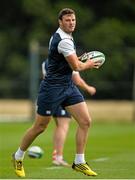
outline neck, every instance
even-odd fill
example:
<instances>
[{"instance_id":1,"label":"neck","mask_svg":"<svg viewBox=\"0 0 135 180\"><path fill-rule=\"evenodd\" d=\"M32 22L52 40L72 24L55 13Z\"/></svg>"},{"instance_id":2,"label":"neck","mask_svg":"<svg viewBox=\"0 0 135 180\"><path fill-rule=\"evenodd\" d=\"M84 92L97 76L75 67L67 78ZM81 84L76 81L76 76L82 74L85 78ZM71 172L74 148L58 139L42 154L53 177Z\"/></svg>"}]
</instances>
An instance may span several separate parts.
<instances>
[{"instance_id":1,"label":"neck","mask_svg":"<svg viewBox=\"0 0 135 180\"><path fill-rule=\"evenodd\" d=\"M72 35L72 32L67 32L61 27L59 27L61 30L67 34Z\"/></svg>"}]
</instances>

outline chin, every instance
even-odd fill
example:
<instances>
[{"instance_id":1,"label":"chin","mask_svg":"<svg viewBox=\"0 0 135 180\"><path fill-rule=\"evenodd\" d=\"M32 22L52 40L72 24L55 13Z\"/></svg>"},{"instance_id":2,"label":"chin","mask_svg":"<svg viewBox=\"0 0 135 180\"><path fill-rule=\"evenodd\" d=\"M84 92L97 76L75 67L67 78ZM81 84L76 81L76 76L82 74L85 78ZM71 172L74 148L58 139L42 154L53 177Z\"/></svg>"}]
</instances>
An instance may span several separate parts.
<instances>
[{"instance_id":1,"label":"chin","mask_svg":"<svg viewBox=\"0 0 135 180\"><path fill-rule=\"evenodd\" d=\"M75 29L70 29L70 33L74 32Z\"/></svg>"},{"instance_id":2,"label":"chin","mask_svg":"<svg viewBox=\"0 0 135 180\"><path fill-rule=\"evenodd\" d=\"M74 31L68 30L64 32L68 33L66 34L70 34Z\"/></svg>"}]
</instances>

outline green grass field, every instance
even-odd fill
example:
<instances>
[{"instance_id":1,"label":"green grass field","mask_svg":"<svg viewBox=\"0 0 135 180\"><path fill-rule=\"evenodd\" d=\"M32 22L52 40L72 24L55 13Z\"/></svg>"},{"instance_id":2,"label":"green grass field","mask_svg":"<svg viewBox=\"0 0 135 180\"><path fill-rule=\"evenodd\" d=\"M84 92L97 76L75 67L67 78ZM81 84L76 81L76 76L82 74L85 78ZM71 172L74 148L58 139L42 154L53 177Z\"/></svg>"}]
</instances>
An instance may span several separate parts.
<instances>
[{"instance_id":1,"label":"green grass field","mask_svg":"<svg viewBox=\"0 0 135 180\"><path fill-rule=\"evenodd\" d=\"M90 135L87 146L86 151L86 158L87 162L91 165L92 169L96 171L98 174L98 176L93 178L96 179L135 179L135 124L127 123L103 123L93 122ZM71 168L57 167L52 166L51 162L52 148L52 138L54 126L53 120L49 125L49 126L46 132L39 136L33 144L34 145L38 145L44 149L44 156L40 159L30 159L26 154L25 158L24 163L26 174L26 179L88 179L94 179L77 172L72 170ZM11 155L17 148L19 144L21 138L25 130L32 124L27 122L23 123L1 123L0 126L0 179L14 179L18 178L14 173L13 168L11 162ZM72 122L70 128L69 132L65 146L64 155L66 160L70 163L73 161L75 152L75 139L76 123Z\"/></svg>"}]
</instances>

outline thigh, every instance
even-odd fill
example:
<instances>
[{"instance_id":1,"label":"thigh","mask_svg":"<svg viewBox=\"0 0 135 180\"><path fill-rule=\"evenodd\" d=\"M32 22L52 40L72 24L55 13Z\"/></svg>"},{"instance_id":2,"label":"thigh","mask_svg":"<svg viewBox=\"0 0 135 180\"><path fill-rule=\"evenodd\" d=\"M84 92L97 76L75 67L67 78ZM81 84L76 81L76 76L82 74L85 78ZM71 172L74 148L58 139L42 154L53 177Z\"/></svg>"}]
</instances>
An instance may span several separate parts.
<instances>
[{"instance_id":1,"label":"thigh","mask_svg":"<svg viewBox=\"0 0 135 180\"><path fill-rule=\"evenodd\" d=\"M67 106L66 108L75 119L79 124L86 122L91 120L88 109L86 102L80 102L82 103L73 104L75 105Z\"/></svg>"},{"instance_id":2,"label":"thigh","mask_svg":"<svg viewBox=\"0 0 135 180\"><path fill-rule=\"evenodd\" d=\"M70 122L71 118L67 117L57 117L57 121L59 126L62 127L68 127Z\"/></svg>"}]
</instances>

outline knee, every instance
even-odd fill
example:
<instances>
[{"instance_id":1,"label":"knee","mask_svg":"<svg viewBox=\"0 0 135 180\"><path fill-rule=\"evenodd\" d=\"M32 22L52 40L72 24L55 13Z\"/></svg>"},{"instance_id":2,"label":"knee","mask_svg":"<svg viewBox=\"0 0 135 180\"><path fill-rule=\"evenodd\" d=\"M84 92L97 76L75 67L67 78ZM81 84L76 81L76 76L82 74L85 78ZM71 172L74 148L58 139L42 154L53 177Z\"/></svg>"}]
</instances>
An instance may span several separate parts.
<instances>
[{"instance_id":1,"label":"knee","mask_svg":"<svg viewBox=\"0 0 135 180\"><path fill-rule=\"evenodd\" d=\"M43 133L47 127L47 125L41 124L37 125L39 126L34 126L34 131L35 131L37 135Z\"/></svg>"},{"instance_id":2,"label":"knee","mask_svg":"<svg viewBox=\"0 0 135 180\"><path fill-rule=\"evenodd\" d=\"M81 128L82 127L86 129L90 128L91 124L91 118L87 118L83 120L81 124Z\"/></svg>"},{"instance_id":3,"label":"knee","mask_svg":"<svg viewBox=\"0 0 135 180\"><path fill-rule=\"evenodd\" d=\"M44 126L40 125L37 130L39 134L43 133L45 130L47 126Z\"/></svg>"},{"instance_id":4,"label":"knee","mask_svg":"<svg viewBox=\"0 0 135 180\"><path fill-rule=\"evenodd\" d=\"M35 122L33 126L33 130L36 135L38 135L45 131L45 130L47 127L51 119L51 115L50 117L45 117L37 114Z\"/></svg>"}]
</instances>

